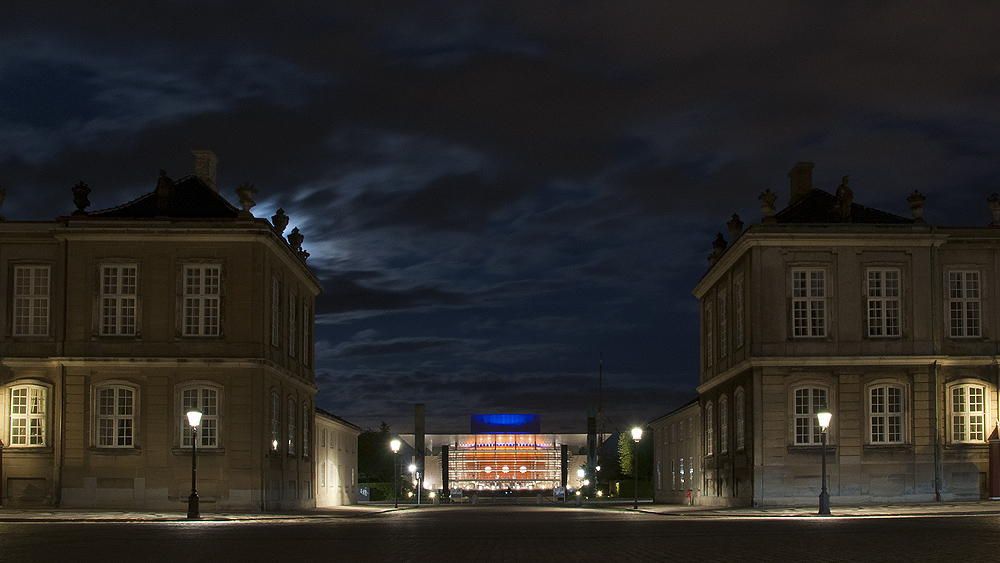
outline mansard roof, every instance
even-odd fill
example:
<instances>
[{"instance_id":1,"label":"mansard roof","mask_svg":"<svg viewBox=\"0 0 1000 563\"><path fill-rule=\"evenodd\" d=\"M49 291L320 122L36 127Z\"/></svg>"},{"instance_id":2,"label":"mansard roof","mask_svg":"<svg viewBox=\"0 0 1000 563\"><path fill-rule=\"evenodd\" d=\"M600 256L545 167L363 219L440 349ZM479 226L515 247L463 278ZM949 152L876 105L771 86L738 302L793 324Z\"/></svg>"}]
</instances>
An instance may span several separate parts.
<instances>
[{"instance_id":1,"label":"mansard roof","mask_svg":"<svg viewBox=\"0 0 1000 563\"><path fill-rule=\"evenodd\" d=\"M813 188L798 200L774 215L775 221L780 224L811 223L844 223L867 224L913 224L914 220L855 203L851 203L851 210L846 218L842 218L838 209L836 196L819 188Z\"/></svg>"},{"instance_id":2,"label":"mansard roof","mask_svg":"<svg viewBox=\"0 0 1000 563\"><path fill-rule=\"evenodd\" d=\"M193 175L182 178L175 183L166 176L162 170L155 190L119 206L107 209L87 212L86 217L103 218L140 219L147 218L197 219L238 218L238 210L198 177Z\"/></svg>"}]
</instances>

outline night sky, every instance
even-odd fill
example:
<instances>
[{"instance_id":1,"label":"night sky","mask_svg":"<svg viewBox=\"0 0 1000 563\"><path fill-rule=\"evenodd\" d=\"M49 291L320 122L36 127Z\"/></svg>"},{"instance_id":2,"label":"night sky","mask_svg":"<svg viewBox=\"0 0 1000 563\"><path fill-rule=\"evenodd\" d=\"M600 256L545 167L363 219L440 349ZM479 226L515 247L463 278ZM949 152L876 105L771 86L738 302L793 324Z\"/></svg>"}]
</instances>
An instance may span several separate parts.
<instances>
[{"instance_id":1,"label":"night sky","mask_svg":"<svg viewBox=\"0 0 1000 563\"><path fill-rule=\"evenodd\" d=\"M690 292L706 270L712 241L734 212L749 224L761 221L759 194L767 187L778 194L779 210L789 202L788 172L797 161L815 161L814 186L832 192L847 174L857 203L910 217L906 197L916 189L927 196L925 217L931 224L989 224L985 198L1000 188L1000 10L994 2L876 2L458 1L262 2L12 2L0 4L0 184L9 192L1 212L8 220L51 219L74 211L70 187L83 180L93 189L90 210L109 208L153 190L161 167L175 180L193 172L192 148L216 152L220 192L236 205L235 187L247 180L259 189L254 215L268 218L281 206L304 235L310 264L325 286L317 304L317 405L366 429L384 420L396 431L413 432L413 403L427 403L427 432L466 432L473 413L538 413L546 432L584 432L588 406L597 402L599 362L604 359L604 404L611 430L649 421L694 398L698 377L697 303Z\"/></svg>"}]
</instances>

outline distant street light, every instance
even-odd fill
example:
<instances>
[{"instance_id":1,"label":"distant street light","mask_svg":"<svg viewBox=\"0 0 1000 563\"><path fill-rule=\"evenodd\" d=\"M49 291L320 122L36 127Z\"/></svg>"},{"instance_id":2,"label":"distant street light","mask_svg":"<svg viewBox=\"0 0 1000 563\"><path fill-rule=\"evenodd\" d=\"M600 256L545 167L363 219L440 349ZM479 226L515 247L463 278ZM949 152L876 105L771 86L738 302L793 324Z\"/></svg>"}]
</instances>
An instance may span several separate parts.
<instances>
[{"instance_id":1,"label":"distant street light","mask_svg":"<svg viewBox=\"0 0 1000 563\"><path fill-rule=\"evenodd\" d=\"M819 515L830 515L829 496L827 486L826 463L826 455L827 433L832 415L825 403L817 414L818 423L821 429L822 465L822 478L821 492L819 496Z\"/></svg>"},{"instance_id":2,"label":"distant street light","mask_svg":"<svg viewBox=\"0 0 1000 563\"><path fill-rule=\"evenodd\" d=\"M638 446L642 436L642 429L638 427L634 427L631 431L635 445L633 453L634 463L635 482L634 489L634 510L637 510L638 506Z\"/></svg>"},{"instance_id":3,"label":"distant street light","mask_svg":"<svg viewBox=\"0 0 1000 563\"><path fill-rule=\"evenodd\" d=\"M421 484L421 476L419 471L417 471L417 466L414 464L410 464L408 468L410 473L414 474L416 487L417 505L418 506L420 505L420 501L421 491L420 492Z\"/></svg>"},{"instance_id":4,"label":"distant street light","mask_svg":"<svg viewBox=\"0 0 1000 563\"><path fill-rule=\"evenodd\" d=\"M398 453L401 446L401 441L398 439L393 439L390 443L390 448L394 455L394 508L398 508L399 471L399 458Z\"/></svg>"},{"instance_id":5,"label":"distant street light","mask_svg":"<svg viewBox=\"0 0 1000 563\"><path fill-rule=\"evenodd\" d=\"M198 428L202 418L202 411L196 407L194 407L186 413L187 418L192 431L192 466L191 491L188 501L188 519L196 519L200 518L199 507L199 497L196 488L196 479Z\"/></svg>"}]
</instances>

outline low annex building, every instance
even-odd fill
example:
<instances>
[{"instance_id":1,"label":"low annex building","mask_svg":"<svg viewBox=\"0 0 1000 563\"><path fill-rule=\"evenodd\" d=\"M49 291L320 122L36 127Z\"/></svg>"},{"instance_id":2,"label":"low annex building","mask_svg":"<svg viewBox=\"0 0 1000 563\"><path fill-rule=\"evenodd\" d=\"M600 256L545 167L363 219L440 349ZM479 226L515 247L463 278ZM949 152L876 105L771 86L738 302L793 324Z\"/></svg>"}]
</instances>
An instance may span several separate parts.
<instances>
[{"instance_id":1,"label":"low annex building","mask_svg":"<svg viewBox=\"0 0 1000 563\"><path fill-rule=\"evenodd\" d=\"M269 221L251 215L255 187L245 184L236 189L241 209L233 206L217 191L215 154L195 150L195 174L174 181L161 171L155 190L117 207L88 212L90 188L82 183L72 189L76 210L69 215L39 222L0 220L0 285L4 326L0 339L0 433L2 440L2 493L5 506L108 507L155 509L182 509L190 490L192 437L183 413L197 405L204 413L198 437L198 490L203 510L265 510L312 506L316 503L314 400L316 390L313 356L314 299L322 288L307 263L298 228L283 236L288 219L281 210Z\"/></svg>"}]
</instances>

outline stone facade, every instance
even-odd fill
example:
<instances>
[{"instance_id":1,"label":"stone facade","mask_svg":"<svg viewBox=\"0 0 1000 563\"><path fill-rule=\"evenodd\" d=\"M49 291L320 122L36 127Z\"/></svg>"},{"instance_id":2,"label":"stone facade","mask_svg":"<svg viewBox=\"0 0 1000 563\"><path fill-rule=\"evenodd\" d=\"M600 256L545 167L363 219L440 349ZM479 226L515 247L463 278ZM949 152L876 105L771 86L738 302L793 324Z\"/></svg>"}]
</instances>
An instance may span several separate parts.
<instances>
[{"instance_id":1,"label":"stone facade","mask_svg":"<svg viewBox=\"0 0 1000 563\"><path fill-rule=\"evenodd\" d=\"M201 173L174 182L162 172L155 191L116 208L87 212L87 186L74 187L77 212L48 222L0 222L0 286L4 326L0 356L0 435L4 440L2 478L4 505L154 509L183 509L190 492L192 437L183 412L197 405L205 412L198 438L198 487L203 511L276 509L313 506L314 460L310 449L316 388L313 361L314 300L321 287L301 255L267 220L241 214L215 191L215 156L208 151L195 151Z\"/></svg>"},{"instance_id":2,"label":"stone facade","mask_svg":"<svg viewBox=\"0 0 1000 563\"><path fill-rule=\"evenodd\" d=\"M704 494L718 504L763 506L813 503L819 495L822 447L815 413L825 404L833 414L826 452L831 505L982 498L987 494L987 439L996 427L998 408L997 329L1000 288L1000 230L996 227L939 227L923 221L923 195L910 196L913 218L905 218L858 205L845 177L835 195L811 187L811 163L801 163L791 172L793 203L777 214L762 195L764 221L732 233L733 245L715 245L710 268L694 291L701 309L701 400Z\"/></svg>"}]
</instances>

